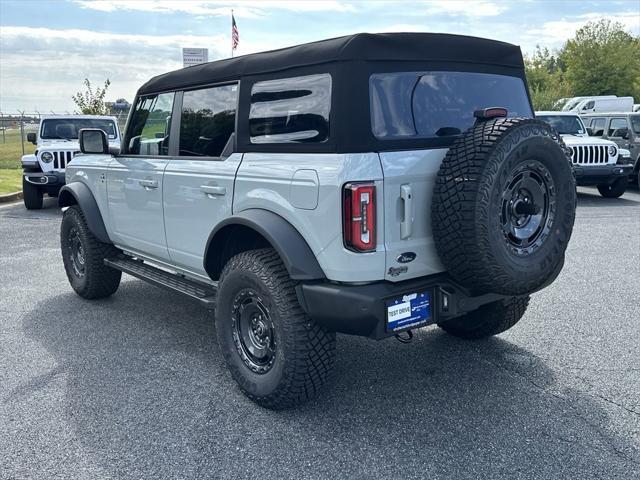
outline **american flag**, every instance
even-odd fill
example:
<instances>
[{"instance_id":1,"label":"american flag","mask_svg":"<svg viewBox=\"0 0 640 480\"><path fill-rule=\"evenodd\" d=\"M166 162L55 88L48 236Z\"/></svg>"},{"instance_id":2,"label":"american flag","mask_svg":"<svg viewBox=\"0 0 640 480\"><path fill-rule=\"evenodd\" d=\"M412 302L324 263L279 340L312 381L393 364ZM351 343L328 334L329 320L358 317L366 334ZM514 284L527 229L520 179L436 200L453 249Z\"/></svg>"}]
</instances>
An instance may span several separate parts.
<instances>
[{"instance_id":1,"label":"american flag","mask_svg":"<svg viewBox=\"0 0 640 480\"><path fill-rule=\"evenodd\" d=\"M232 36L232 51L236 49L239 43L239 35L238 30L235 19L232 12L232 28L231 32Z\"/></svg>"}]
</instances>

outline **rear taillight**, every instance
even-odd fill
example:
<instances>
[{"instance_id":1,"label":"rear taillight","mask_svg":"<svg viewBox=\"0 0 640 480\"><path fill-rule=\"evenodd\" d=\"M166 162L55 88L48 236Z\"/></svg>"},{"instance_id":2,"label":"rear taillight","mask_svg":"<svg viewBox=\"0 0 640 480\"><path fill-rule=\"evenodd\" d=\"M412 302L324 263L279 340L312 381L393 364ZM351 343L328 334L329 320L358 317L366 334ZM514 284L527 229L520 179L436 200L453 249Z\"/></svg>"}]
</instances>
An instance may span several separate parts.
<instances>
[{"instance_id":1,"label":"rear taillight","mask_svg":"<svg viewBox=\"0 0 640 480\"><path fill-rule=\"evenodd\" d=\"M375 207L376 189L374 184L370 183L349 183L344 186L343 195L343 225L344 242L346 247L351 250L359 252L375 251L376 247L376 211Z\"/></svg>"}]
</instances>

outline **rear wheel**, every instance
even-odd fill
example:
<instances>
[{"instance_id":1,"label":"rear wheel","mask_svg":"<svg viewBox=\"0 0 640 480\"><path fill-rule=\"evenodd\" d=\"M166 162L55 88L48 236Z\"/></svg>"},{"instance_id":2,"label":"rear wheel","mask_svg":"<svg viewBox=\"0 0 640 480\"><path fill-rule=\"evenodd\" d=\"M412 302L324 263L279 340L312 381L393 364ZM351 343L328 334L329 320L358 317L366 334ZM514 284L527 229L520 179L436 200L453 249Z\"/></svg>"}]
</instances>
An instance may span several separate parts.
<instances>
[{"instance_id":1,"label":"rear wheel","mask_svg":"<svg viewBox=\"0 0 640 480\"><path fill-rule=\"evenodd\" d=\"M606 184L598 185L597 188L599 192L603 197L608 198L617 198L623 195L626 190L628 182L628 179L625 177L616 180L610 184Z\"/></svg>"},{"instance_id":2,"label":"rear wheel","mask_svg":"<svg viewBox=\"0 0 640 480\"><path fill-rule=\"evenodd\" d=\"M82 211L76 204L66 210L63 216L61 227L61 248L64 265L69 282L78 295L86 299L97 299L110 296L117 290L121 279L121 271L109 267L104 264L104 259L116 256L119 252L113 245L102 243L94 236L88 228Z\"/></svg>"},{"instance_id":3,"label":"rear wheel","mask_svg":"<svg viewBox=\"0 0 640 480\"><path fill-rule=\"evenodd\" d=\"M221 275L216 312L216 331L223 355L233 377L246 395L261 406L274 409L287 408L301 403L314 396L329 377L334 362L336 339L335 333L327 331L308 318L298 303L295 286L277 253L272 249L261 249L240 253L229 260Z\"/></svg>"},{"instance_id":4,"label":"rear wheel","mask_svg":"<svg viewBox=\"0 0 640 480\"><path fill-rule=\"evenodd\" d=\"M31 184L23 177L22 184L23 182L23 199L25 207L29 210L34 210L41 209L43 205L43 193L41 189L35 185Z\"/></svg>"},{"instance_id":5,"label":"rear wheel","mask_svg":"<svg viewBox=\"0 0 640 480\"><path fill-rule=\"evenodd\" d=\"M463 316L438 324L442 329L448 333L455 336L466 339L479 339L495 335L504 332L513 326L521 319L525 312L529 302L530 296L515 297L502 301L495 302L485 305L478 309Z\"/></svg>"}]
</instances>

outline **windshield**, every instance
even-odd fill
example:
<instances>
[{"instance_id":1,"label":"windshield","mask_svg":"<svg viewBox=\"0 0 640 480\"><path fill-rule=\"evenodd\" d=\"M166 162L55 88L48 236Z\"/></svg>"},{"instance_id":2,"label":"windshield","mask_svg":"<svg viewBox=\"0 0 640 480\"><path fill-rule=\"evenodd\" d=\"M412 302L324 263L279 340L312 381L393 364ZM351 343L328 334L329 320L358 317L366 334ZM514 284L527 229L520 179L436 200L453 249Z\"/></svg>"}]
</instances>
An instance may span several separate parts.
<instances>
[{"instance_id":1,"label":"windshield","mask_svg":"<svg viewBox=\"0 0 640 480\"><path fill-rule=\"evenodd\" d=\"M640 134L640 115L630 115L630 117L629 117L633 132L637 134Z\"/></svg>"},{"instance_id":2,"label":"windshield","mask_svg":"<svg viewBox=\"0 0 640 480\"><path fill-rule=\"evenodd\" d=\"M405 72L373 74L370 78L370 94L372 131L377 138L384 139L441 137L461 134L475 123L474 111L491 107L502 107L507 109L509 117L532 117L532 112L524 83L521 78L503 75L469 72Z\"/></svg>"},{"instance_id":3,"label":"windshield","mask_svg":"<svg viewBox=\"0 0 640 480\"><path fill-rule=\"evenodd\" d=\"M581 120L578 116L566 115L541 115L535 117L547 123L559 133L562 134L570 134L574 135L581 134L585 134L586 132L585 128Z\"/></svg>"},{"instance_id":4,"label":"windshield","mask_svg":"<svg viewBox=\"0 0 640 480\"><path fill-rule=\"evenodd\" d=\"M579 104L583 99L584 98L576 98L578 99L569 100L562 109L562 111L569 111L571 110Z\"/></svg>"},{"instance_id":5,"label":"windshield","mask_svg":"<svg viewBox=\"0 0 640 480\"><path fill-rule=\"evenodd\" d=\"M59 118L55 119L49 119L43 120L41 130L40 139L77 139L79 130L86 128L98 128L103 130L111 140L116 138L116 129L115 122L107 119L73 118Z\"/></svg>"}]
</instances>

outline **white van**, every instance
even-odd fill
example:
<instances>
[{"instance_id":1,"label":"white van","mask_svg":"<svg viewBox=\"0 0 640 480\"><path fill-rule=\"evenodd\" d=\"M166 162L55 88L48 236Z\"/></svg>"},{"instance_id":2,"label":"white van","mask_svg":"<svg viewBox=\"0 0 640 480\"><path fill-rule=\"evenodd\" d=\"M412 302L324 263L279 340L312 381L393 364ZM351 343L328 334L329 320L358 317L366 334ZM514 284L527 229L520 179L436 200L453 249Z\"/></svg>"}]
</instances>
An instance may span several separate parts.
<instances>
[{"instance_id":1,"label":"white van","mask_svg":"<svg viewBox=\"0 0 640 480\"><path fill-rule=\"evenodd\" d=\"M614 99L618 97L615 95L606 95L602 96L579 96L570 98L565 101L561 110L564 111L575 111L575 107L580 103L585 100L606 99Z\"/></svg>"},{"instance_id":2,"label":"white van","mask_svg":"<svg viewBox=\"0 0 640 480\"><path fill-rule=\"evenodd\" d=\"M595 98L582 100L571 110L580 114L595 112L631 112L634 104L634 97L618 97L616 98Z\"/></svg>"}]
</instances>

